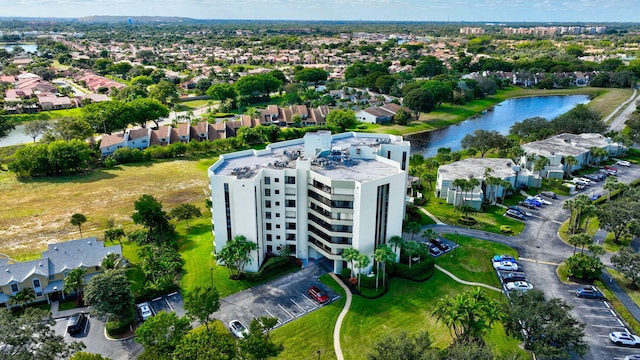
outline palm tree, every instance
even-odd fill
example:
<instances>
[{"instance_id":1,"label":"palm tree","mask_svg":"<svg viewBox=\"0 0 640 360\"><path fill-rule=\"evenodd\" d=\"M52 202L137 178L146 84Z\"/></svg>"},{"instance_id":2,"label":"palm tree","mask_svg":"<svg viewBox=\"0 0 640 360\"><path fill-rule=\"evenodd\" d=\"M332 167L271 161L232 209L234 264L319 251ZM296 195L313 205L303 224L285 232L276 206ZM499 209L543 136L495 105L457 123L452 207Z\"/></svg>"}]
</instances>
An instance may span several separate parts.
<instances>
[{"instance_id":1,"label":"palm tree","mask_svg":"<svg viewBox=\"0 0 640 360\"><path fill-rule=\"evenodd\" d=\"M581 248L581 253L585 252L584 251L584 247L592 243L593 243L593 237L585 233L580 233L582 234L578 234L570 235L568 239L568 243L573 246L574 246L574 250L573 254L575 255L576 249L579 245Z\"/></svg>"},{"instance_id":2,"label":"palm tree","mask_svg":"<svg viewBox=\"0 0 640 360\"><path fill-rule=\"evenodd\" d=\"M573 229L574 219L574 210L576 207L576 200L574 199L569 199L565 201L563 205L563 209L568 210L570 211L569 228L572 234L574 233Z\"/></svg>"},{"instance_id":3,"label":"palm tree","mask_svg":"<svg viewBox=\"0 0 640 360\"><path fill-rule=\"evenodd\" d=\"M355 264L354 264L360 253L357 249L351 248L347 248L343 250L341 257L346 261L351 263L351 268L350 277L353 278L354 268L355 270Z\"/></svg>"},{"instance_id":4,"label":"palm tree","mask_svg":"<svg viewBox=\"0 0 640 360\"><path fill-rule=\"evenodd\" d=\"M124 259L120 254L116 253L109 253L102 259L101 266L104 270L108 270L120 268L123 264Z\"/></svg>"},{"instance_id":5,"label":"palm tree","mask_svg":"<svg viewBox=\"0 0 640 360\"><path fill-rule=\"evenodd\" d=\"M356 257L355 262L355 264L358 269L358 288L360 288L360 284L362 269L366 268L370 263L371 259L366 255L361 253Z\"/></svg>"},{"instance_id":6,"label":"palm tree","mask_svg":"<svg viewBox=\"0 0 640 360\"><path fill-rule=\"evenodd\" d=\"M27 288L24 288L13 296L10 297L10 303L12 304L16 304L23 308L29 303L35 300L35 291L31 288L25 287Z\"/></svg>"},{"instance_id":7,"label":"palm tree","mask_svg":"<svg viewBox=\"0 0 640 360\"><path fill-rule=\"evenodd\" d=\"M71 218L70 223L75 226L78 226L80 234L80 237L82 237L82 232L81 228L82 224L86 222L87 220L86 216L80 213L76 213L71 216Z\"/></svg>"},{"instance_id":8,"label":"palm tree","mask_svg":"<svg viewBox=\"0 0 640 360\"><path fill-rule=\"evenodd\" d=\"M573 171L573 166L579 163L576 157L570 155L564 158L564 172L565 172L564 176L567 178L570 176Z\"/></svg>"},{"instance_id":9,"label":"palm tree","mask_svg":"<svg viewBox=\"0 0 640 360\"><path fill-rule=\"evenodd\" d=\"M574 227L574 231L579 229L582 219L582 215L584 211L587 206L592 204L592 203L588 196L583 194L577 196L574 200L575 200L575 206L576 214Z\"/></svg>"},{"instance_id":10,"label":"palm tree","mask_svg":"<svg viewBox=\"0 0 640 360\"><path fill-rule=\"evenodd\" d=\"M467 181L467 180L463 178L453 179L452 185L456 188L456 194L454 203L454 207L458 208L462 205L461 204L459 193L465 185Z\"/></svg>"},{"instance_id":11,"label":"palm tree","mask_svg":"<svg viewBox=\"0 0 640 360\"><path fill-rule=\"evenodd\" d=\"M393 247L394 254L396 254L394 257L394 261L396 260L399 247L401 250L402 244L406 241L400 236L393 236L388 240L388 244L392 245Z\"/></svg>"},{"instance_id":12,"label":"palm tree","mask_svg":"<svg viewBox=\"0 0 640 360\"><path fill-rule=\"evenodd\" d=\"M549 164L549 160L545 157L541 156L535 159L534 166L534 172L536 172L536 170L539 174L540 176L541 171L545 169L545 167Z\"/></svg>"},{"instance_id":13,"label":"palm tree","mask_svg":"<svg viewBox=\"0 0 640 360\"><path fill-rule=\"evenodd\" d=\"M440 164L439 164L437 160L433 159L428 159L425 163L425 167L427 171L427 176L430 191L431 189L432 191L432 175L431 171L438 168Z\"/></svg>"},{"instance_id":14,"label":"palm tree","mask_svg":"<svg viewBox=\"0 0 640 360\"><path fill-rule=\"evenodd\" d=\"M427 239L429 242L437 238L438 234L436 231L430 228L429 229L425 229L422 234L423 237Z\"/></svg>"},{"instance_id":15,"label":"palm tree","mask_svg":"<svg viewBox=\"0 0 640 360\"><path fill-rule=\"evenodd\" d=\"M75 291L76 295L76 303L80 306L82 302L82 290L86 284L85 283L84 278L87 272L86 268L76 268L71 270L64 279L64 290L68 295L71 291Z\"/></svg>"},{"instance_id":16,"label":"palm tree","mask_svg":"<svg viewBox=\"0 0 640 360\"><path fill-rule=\"evenodd\" d=\"M408 257L409 259L409 268L411 268L412 264L412 259L413 255L417 254L420 250L419 246L421 245L417 242L413 240L409 241L404 244L402 249Z\"/></svg>"},{"instance_id":17,"label":"palm tree","mask_svg":"<svg viewBox=\"0 0 640 360\"><path fill-rule=\"evenodd\" d=\"M588 227L590 218L594 215L596 214L596 210L597 210L596 206L592 204L587 204L582 210L582 215L584 218L584 223L585 221L583 232L587 232Z\"/></svg>"},{"instance_id":18,"label":"palm tree","mask_svg":"<svg viewBox=\"0 0 640 360\"><path fill-rule=\"evenodd\" d=\"M413 221L409 221L411 222L406 223L405 227L405 231L411 234L411 238L412 242L414 240L414 236L419 233L421 229L421 225L417 222Z\"/></svg>"},{"instance_id":19,"label":"palm tree","mask_svg":"<svg viewBox=\"0 0 640 360\"><path fill-rule=\"evenodd\" d=\"M595 146L590 148L590 158L595 159L595 166L599 166L602 161L608 156L608 150L603 148L597 147L596 148Z\"/></svg>"},{"instance_id":20,"label":"palm tree","mask_svg":"<svg viewBox=\"0 0 640 360\"><path fill-rule=\"evenodd\" d=\"M396 253L389 246L385 244L380 244L374 253L374 259L376 263L377 267L376 276L376 290L378 287L378 277L380 269L380 265L382 265L383 281L383 286L387 286L385 281L386 277L386 266L387 262L394 262L396 258Z\"/></svg>"}]
</instances>

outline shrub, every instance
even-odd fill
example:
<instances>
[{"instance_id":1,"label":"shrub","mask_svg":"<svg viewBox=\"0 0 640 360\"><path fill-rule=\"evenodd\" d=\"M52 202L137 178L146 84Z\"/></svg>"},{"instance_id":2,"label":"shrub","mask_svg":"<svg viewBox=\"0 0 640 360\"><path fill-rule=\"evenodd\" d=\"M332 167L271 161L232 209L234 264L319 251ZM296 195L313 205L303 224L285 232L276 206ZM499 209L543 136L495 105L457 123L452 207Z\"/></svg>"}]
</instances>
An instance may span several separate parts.
<instances>
[{"instance_id":1,"label":"shrub","mask_svg":"<svg viewBox=\"0 0 640 360\"><path fill-rule=\"evenodd\" d=\"M133 315L126 318L118 319L111 320L106 323L106 330L108 335L112 336L116 336L124 334L130 331L130 325L133 325L135 322Z\"/></svg>"},{"instance_id":2,"label":"shrub","mask_svg":"<svg viewBox=\"0 0 640 360\"><path fill-rule=\"evenodd\" d=\"M109 156L105 158L104 157L103 162L104 166L108 168L111 168L117 165L117 161L111 156Z\"/></svg>"},{"instance_id":3,"label":"shrub","mask_svg":"<svg viewBox=\"0 0 640 360\"><path fill-rule=\"evenodd\" d=\"M341 271L341 273L340 274L343 279L349 279L351 275L351 271L348 267L344 267Z\"/></svg>"},{"instance_id":4,"label":"shrub","mask_svg":"<svg viewBox=\"0 0 640 360\"><path fill-rule=\"evenodd\" d=\"M120 164L132 163L145 161L149 160L149 156L139 149L123 147L116 150L111 156Z\"/></svg>"},{"instance_id":5,"label":"shrub","mask_svg":"<svg viewBox=\"0 0 640 360\"><path fill-rule=\"evenodd\" d=\"M421 262L412 264L411 269L407 264L397 263L395 265L394 274L399 277L411 280L422 280L431 276L434 268L435 262L433 258L427 255Z\"/></svg>"},{"instance_id":6,"label":"shrub","mask_svg":"<svg viewBox=\"0 0 640 360\"><path fill-rule=\"evenodd\" d=\"M295 268L299 268L290 257L276 256L270 258L266 261L258 272L254 273L248 273L244 275L246 279L252 282L260 282L265 280L274 275L282 273Z\"/></svg>"},{"instance_id":7,"label":"shrub","mask_svg":"<svg viewBox=\"0 0 640 360\"><path fill-rule=\"evenodd\" d=\"M476 218L470 217L461 217L456 221L459 223L465 225L475 225L477 222L478 221L474 219Z\"/></svg>"},{"instance_id":8,"label":"shrub","mask_svg":"<svg viewBox=\"0 0 640 360\"><path fill-rule=\"evenodd\" d=\"M373 289L376 287L376 277L374 276L368 276L364 274L363 273L360 277L360 286L364 288ZM381 275L378 281L379 286L381 286L382 282L382 277Z\"/></svg>"}]
</instances>

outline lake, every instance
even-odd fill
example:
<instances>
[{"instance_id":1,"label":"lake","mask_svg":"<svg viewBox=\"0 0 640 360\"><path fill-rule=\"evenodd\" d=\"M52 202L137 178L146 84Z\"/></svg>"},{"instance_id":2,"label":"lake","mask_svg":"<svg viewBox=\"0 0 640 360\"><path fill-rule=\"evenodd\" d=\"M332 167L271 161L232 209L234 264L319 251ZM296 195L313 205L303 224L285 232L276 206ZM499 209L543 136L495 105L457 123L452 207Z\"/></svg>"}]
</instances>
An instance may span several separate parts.
<instances>
[{"instance_id":1,"label":"lake","mask_svg":"<svg viewBox=\"0 0 640 360\"><path fill-rule=\"evenodd\" d=\"M0 47L5 49L10 52L12 51L14 47L18 46L23 48L26 52L30 52L34 53L37 52L37 45L33 44L2 44L4 45L0 45Z\"/></svg>"},{"instance_id":2,"label":"lake","mask_svg":"<svg viewBox=\"0 0 640 360\"><path fill-rule=\"evenodd\" d=\"M579 104L589 103L590 99L588 95L572 95L568 96L543 96L516 98L507 100L496 105L492 111L488 111L480 116L438 130L405 136L405 139L411 142L411 154L421 153L426 157L435 157L438 148L451 148L453 152L461 149L461 141L466 134L470 134L479 129L490 131L495 130L504 135L508 134L510 127L515 123L531 117L543 117L549 120L567 112Z\"/></svg>"}]
</instances>

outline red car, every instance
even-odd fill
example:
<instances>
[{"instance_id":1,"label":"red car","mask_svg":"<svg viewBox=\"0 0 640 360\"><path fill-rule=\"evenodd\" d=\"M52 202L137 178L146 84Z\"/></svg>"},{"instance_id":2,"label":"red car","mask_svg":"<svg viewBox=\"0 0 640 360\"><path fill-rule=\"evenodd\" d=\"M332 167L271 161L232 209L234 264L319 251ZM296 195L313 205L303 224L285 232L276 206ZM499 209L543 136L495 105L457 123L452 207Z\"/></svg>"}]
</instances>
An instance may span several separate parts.
<instances>
[{"instance_id":1,"label":"red car","mask_svg":"<svg viewBox=\"0 0 640 360\"><path fill-rule=\"evenodd\" d=\"M328 295L325 294L322 290L315 286L312 286L312 287L308 289L308 294L315 300L322 304L322 303L326 303L329 299Z\"/></svg>"}]
</instances>

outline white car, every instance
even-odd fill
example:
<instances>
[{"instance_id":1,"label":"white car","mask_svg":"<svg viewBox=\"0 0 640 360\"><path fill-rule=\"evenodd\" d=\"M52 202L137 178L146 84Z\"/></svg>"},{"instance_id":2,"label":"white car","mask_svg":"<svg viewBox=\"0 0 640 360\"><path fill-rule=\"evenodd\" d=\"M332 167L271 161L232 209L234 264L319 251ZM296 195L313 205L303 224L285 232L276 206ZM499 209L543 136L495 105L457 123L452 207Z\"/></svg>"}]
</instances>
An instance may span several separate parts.
<instances>
[{"instance_id":1,"label":"white car","mask_svg":"<svg viewBox=\"0 0 640 360\"><path fill-rule=\"evenodd\" d=\"M507 290L511 290L526 291L531 290L533 289L533 285L525 281L516 281L514 282L510 282L506 284L506 286Z\"/></svg>"},{"instance_id":2,"label":"white car","mask_svg":"<svg viewBox=\"0 0 640 360\"><path fill-rule=\"evenodd\" d=\"M552 202L540 196L535 196L534 199L542 203L542 204L551 205L552 203Z\"/></svg>"},{"instance_id":3,"label":"white car","mask_svg":"<svg viewBox=\"0 0 640 360\"><path fill-rule=\"evenodd\" d=\"M611 332L609 336L610 340L614 343L619 346L627 346L640 347L640 337L636 335L630 334L626 332Z\"/></svg>"},{"instance_id":4,"label":"white car","mask_svg":"<svg viewBox=\"0 0 640 360\"><path fill-rule=\"evenodd\" d=\"M154 315L154 313L148 302L146 302L138 305L137 306L140 312L143 321L147 321L146 320Z\"/></svg>"},{"instance_id":5,"label":"white car","mask_svg":"<svg viewBox=\"0 0 640 360\"><path fill-rule=\"evenodd\" d=\"M249 334L249 330L238 320L232 320L229 324L229 328L233 335L237 337L238 338L244 338Z\"/></svg>"},{"instance_id":6,"label":"white car","mask_svg":"<svg viewBox=\"0 0 640 360\"><path fill-rule=\"evenodd\" d=\"M631 166L631 163L627 161L621 160L619 160L614 164L622 166L629 167Z\"/></svg>"},{"instance_id":7,"label":"white car","mask_svg":"<svg viewBox=\"0 0 640 360\"><path fill-rule=\"evenodd\" d=\"M518 270L518 266L516 263L508 261L501 261L497 262L493 262L493 266L496 270L511 271L516 271Z\"/></svg>"},{"instance_id":8,"label":"white car","mask_svg":"<svg viewBox=\"0 0 640 360\"><path fill-rule=\"evenodd\" d=\"M640 360L640 354L635 354L637 355L629 355L624 358L624 360Z\"/></svg>"}]
</instances>

